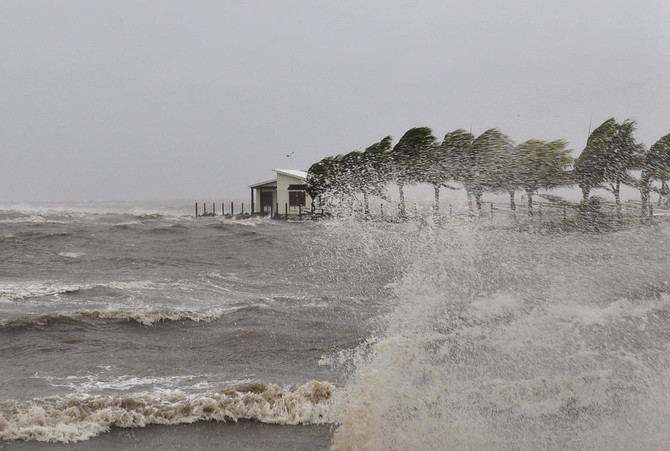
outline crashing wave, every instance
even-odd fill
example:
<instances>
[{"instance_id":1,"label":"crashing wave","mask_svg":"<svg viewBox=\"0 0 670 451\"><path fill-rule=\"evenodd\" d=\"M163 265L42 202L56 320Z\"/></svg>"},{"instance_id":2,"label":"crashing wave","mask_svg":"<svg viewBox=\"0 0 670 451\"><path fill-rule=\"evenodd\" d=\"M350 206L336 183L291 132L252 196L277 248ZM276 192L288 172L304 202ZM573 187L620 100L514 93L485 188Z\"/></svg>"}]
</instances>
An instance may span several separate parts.
<instances>
[{"instance_id":1,"label":"crashing wave","mask_svg":"<svg viewBox=\"0 0 670 451\"><path fill-rule=\"evenodd\" d=\"M98 288L125 289L136 289L147 288L151 286L153 282L147 281L130 281L126 282L93 283L85 284L61 284L45 285L36 283L32 284L28 283L21 286L7 286L0 285L0 299L11 301L15 301L32 298L79 292L80 291ZM67 257L73 257L73 255L64 255Z\"/></svg>"},{"instance_id":2,"label":"crashing wave","mask_svg":"<svg viewBox=\"0 0 670 451\"><path fill-rule=\"evenodd\" d=\"M9 320L0 321L0 327L11 327L35 325L41 326L53 321L66 320L82 321L93 320L103 320L134 321L145 326L150 326L163 321L175 321L188 320L196 322L209 322L217 319L226 313L240 309L238 308L218 308L209 310L161 309L140 308L131 310L77 310L66 312L55 312L33 317L25 317Z\"/></svg>"},{"instance_id":3,"label":"crashing wave","mask_svg":"<svg viewBox=\"0 0 670 451\"><path fill-rule=\"evenodd\" d=\"M236 421L246 419L273 424L288 425L329 423L328 414L335 387L327 382L311 381L295 388L287 388L276 384L254 383L223 390L196 394L174 393L164 396L148 393L119 396L100 395L96 396L58 397L23 401L13 400L0 401L0 438L4 440L31 440L55 442L69 442L86 440L107 431L112 427L132 428L150 425L172 425L208 421Z\"/></svg>"}]
</instances>

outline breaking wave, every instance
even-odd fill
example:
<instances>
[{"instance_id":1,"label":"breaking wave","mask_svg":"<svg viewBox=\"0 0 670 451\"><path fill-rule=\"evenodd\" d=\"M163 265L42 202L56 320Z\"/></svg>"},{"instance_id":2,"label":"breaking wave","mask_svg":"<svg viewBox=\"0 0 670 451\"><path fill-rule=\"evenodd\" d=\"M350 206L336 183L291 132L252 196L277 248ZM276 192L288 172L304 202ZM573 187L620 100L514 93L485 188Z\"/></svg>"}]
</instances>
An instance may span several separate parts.
<instances>
[{"instance_id":1,"label":"breaking wave","mask_svg":"<svg viewBox=\"0 0 670 451\"><path fill-rule=\"evenodd\" d=\"M151 425L172 425L208 421L237 421L241 419L253 420L265 423L287 425L327 423L330 405L336 387L327 382L311 381L295 388L287 388L276 384L256 383L243 385L228 389L197 394L173 393L162 395L147 393L119 396L79 396L59 397L22 401L0 401L0 440L31 440L55 442L69 442L86 440L107 431L112 427L133 428Z\"/></svg>"},{"instance_id":2,"label":"breaking wave","mask_svg":"<svg viewBox=\"0 0 670 451\"><path fill-rule=\"evenodd\" d=\"M0 284L0 299L7 301L18 301L26 299L49 296L75 293L87 290L99 289L99 288L116 290L135 289L149 288L154 283L150 281L126 281L128 282L116 281L118 282L100 283L70 284L61 284L35 283L29 282L12 286ZM72 255L67 255L67 257L72 257Z\"/></svg>"},{"instance_id":3,"label":"breaking wave","mask_svg":"<svg viewBox=\"0 0 670 451\"><path fill-rule=\"evenodd\" d=\"M206 310L191 310L178 308L172 309L166 308L162 309L142 308L114 310L77 310L66 312L54 312L42 315L0 321L0 326L5 327L43 326L51 322L56 322L64 320L86 322L93 320L134 321L145 326L150 326L160 322L189 320L196 322L207 322L215 320L227 313L233 312L248 307L217 308Z\"/></svg>"}]
</instances>

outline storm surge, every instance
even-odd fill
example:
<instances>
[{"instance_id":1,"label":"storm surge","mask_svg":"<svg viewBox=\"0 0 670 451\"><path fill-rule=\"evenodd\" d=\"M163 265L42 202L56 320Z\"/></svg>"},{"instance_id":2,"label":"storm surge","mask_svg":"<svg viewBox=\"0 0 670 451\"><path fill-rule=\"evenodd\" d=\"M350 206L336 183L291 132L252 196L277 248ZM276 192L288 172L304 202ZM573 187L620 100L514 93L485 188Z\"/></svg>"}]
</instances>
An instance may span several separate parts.
<instances>
[{"instance_id":1,"label":"storm surge","mask_svg":"<svg viewBox=\"0 0 670 451\"><path fill-rule=\"evenodd\" d=\"M256 383L246 384L222 390L197 393L170 392L166 393L141 393L111 396L105 395L75 395L23 401L13 400L0 401L0 440L31 440L57 442L67 442L85 440L107 431L112 427L135 428L153 424L170 425L190 423L198 421L235 421L249 419L265 423L288 425L325 423L335 387L327 382L311 381L296 387L285 387L275 384Z\"/></svg>"},{"instance_id":2,"label":"storm surge","mask_svg":"<svg viewBox=\"0 0 670 451\"><path fill-rule=\"evenodd\" d=\"M398 276L390 286L389 301L394 305L369 339L354 352L344 351L339 360L353 367L347 385L337 394L331 414L338 427L333 440L334 449L661 449L670 440L670 429L666 421L670 414L670 268L668 264L670 230L666 224L654 227L638 227L602 234L577 232L563 233L520 232L511 224L467 221L434 227L402 224L384 229L364 224L340 228L342 242L358 242L363 256L380 241L396 243Z\"/></svg>"}]
</instances>

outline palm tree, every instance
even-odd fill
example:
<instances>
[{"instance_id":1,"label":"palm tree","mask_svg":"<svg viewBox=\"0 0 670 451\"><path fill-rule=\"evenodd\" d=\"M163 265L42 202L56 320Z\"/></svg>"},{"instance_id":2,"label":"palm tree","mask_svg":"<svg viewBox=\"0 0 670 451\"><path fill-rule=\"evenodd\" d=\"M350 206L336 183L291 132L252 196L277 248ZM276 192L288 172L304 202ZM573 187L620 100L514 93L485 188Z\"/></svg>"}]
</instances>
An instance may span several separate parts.
<instances>
[{"instance_id":1,"label":"palm tree","mask_svg":"<svg viewBox=\"0 0 670 451\"><path fill-rule=\"evenodd\" d=\"M508 146L507 137L496 129L489 129L473 140L471 145L464 149L460 156L461 161L460 168L462 171L460 175L462 183L475 199L476 206L479 214L481 214L482 203L481 199L484 192L497 190L502 186L501 182L496 180L497 165L501 164L500 157L502 153L502 149Z\"/></svg>"},{"instance_id":2,"label":"palm tree","mask_svg":"<svg viewBox=\"0 0 670 451\"><path fill-rule=\"evenodd\" d=\"M642 206L642 217L648 216L649 193L651 189L651 185L654 180L661 180L661 189L659 193L659 201L662 196L664 187L670 179L670 133L659 139L644 155L643 166L640 183L640 187Z\"/></svg>"},{"instance_id":3,"label":"palm tree","mask_svg":"<svg viewBox=\"0 0 670 451\"><path fill-rule=\"evenodd\" d=\"M616 122L614 118L610 118L591 132L587 140L587 144L579 156L575 161L574 166L574 174L575 180L582 191L584 201L588 199L591 190L600 187L604 179L604 169L602 163L602 158L603 148L608 139L607 137L611 130L616 127Z\"/></svg>"},{"instance_id":4,"label":"palm tree","mask_svg":"<svg viewBox=\"0 0 670 451\"><path fill-rule=\"evenodd\" d=\"M441 147L447 161L447 165L450 169L451 175L454 181L461 183L465 188L470 206L470 210L472 210L471 200L473 195L474 185L473 181L474 177L471 163L472 159L471 148L475 136L462 129L458 129L446 134L442 142Z\"/></svg>"},{"instance_id":5,"label":"palm tree","mask_svg":"<svg viewBox=\"0 0 670 451\"><path fill-rule=\"evenodd\" d=\"M571 176L570 167L573 161L570 149L566 149L568 143L564 140L557 140L550 142L538 140L529 140L517 146L517 151L520 173L520 182L527 195L529 216L533 216L533 195L537 193L538 189L550 189L570 184Z\"/></svg>"},{"instance_id":6,"label":"palm tree","mask_svg":"<svg viewBox=\"0 0 670 451\"><path fill-rule=\"evenodd\" d=\"M635 181L629 172L640 167L643 153L643 147L637 143L633 135L636 128L635 121L628 119L619 124L612 118L604 122L590 135L585 148L575 163L575 175L577 182L582 189L585 200L591 188L601 187L613 193L616 205L618 218L622 218L622 210L620 196L620 190L621 184L637 185Z\"/></svg>"},{"instance_id":7,"label":"palm tree","mask_svg":"<svg viewBox=\"0 0 670 451\"><path fill-rule=\"evenodd\" d=\"M406 218L406 210L404 196L404 186L422 181L423 173L422 171L425 167L426 155L429 149L435 145L436 138L432 134L432 130L427 127L416 127L407 131L400 139L391 152L391 157L393 164L393 170L394 180L398 186L400 199L399 208L399 213L401 218Z\"/></svg>"},{"instance_id":8,"label":"palm tree","mask_svg":"<svg viewBox=\"0 0 670 451\"><path fill-rule=\"evenodd\" d=\"M504 192L508 194L510 199L510 208L514 213L516 209L515 194L521 183L520 167L517 154L517 149L511 138L495 129L487 131L486 145L493 159L492 163L488 170L489 186L490 190L498 192Z\"/></svg>"},{"instance_id":9,"label":"palm tree","mask_svg":"<svg viewBox=\"0 0 670 451\"><path fill-rule=\"evenodd\" d=\"M363 153L361 160L361 177L364 183L361 189L364 200L364 209L366 217L369 216L369 195L376 195L384 198L385 187L391 180L391 157L390 152L392 140L391 136L387 136L379 142L367 147Z\"/></svg>"}]
</instances>

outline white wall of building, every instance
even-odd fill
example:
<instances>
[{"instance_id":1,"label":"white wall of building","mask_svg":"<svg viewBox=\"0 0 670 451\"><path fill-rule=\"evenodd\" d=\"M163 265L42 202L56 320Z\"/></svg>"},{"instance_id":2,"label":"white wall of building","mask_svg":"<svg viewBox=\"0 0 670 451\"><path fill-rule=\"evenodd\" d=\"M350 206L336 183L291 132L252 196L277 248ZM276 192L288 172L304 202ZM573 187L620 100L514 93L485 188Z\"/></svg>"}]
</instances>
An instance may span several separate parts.
<instances>
[{"instance_id":1,"label":"white wall of building","mask_svg":"<svg viewBox=\"0 0 670 451\"><path fill-rule=\"evenodd\" d=\"M279 205L279 214L283 215L286 211L289 203L289 185L296 184L302 185L307 182L303 179L298 177L294 177L286 174L277 173L277 202ZM305 204L303 205L303 209L309 209L311 205L311 198L307 193L305 196ZM288 215L299 215L299 210L297 207L293 209L288 206Z\"/></svg>"}]
</instances>

